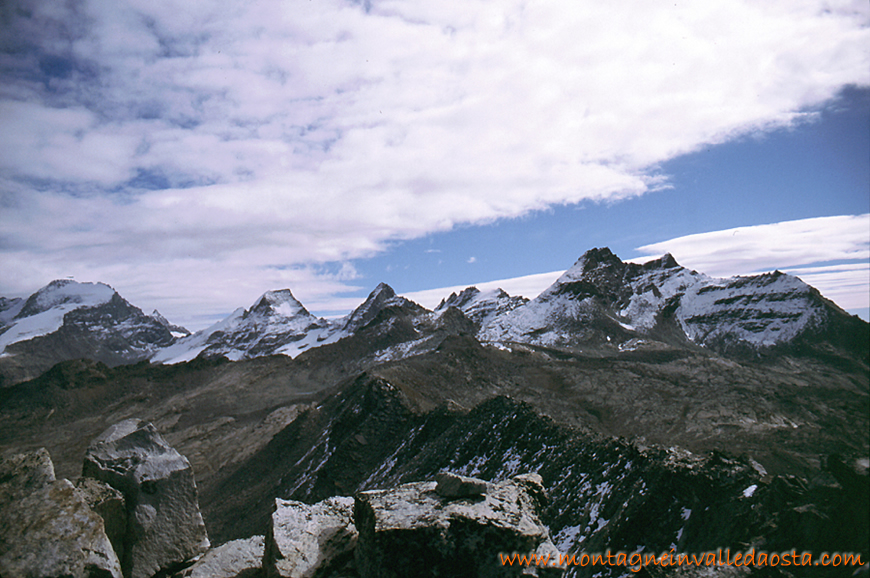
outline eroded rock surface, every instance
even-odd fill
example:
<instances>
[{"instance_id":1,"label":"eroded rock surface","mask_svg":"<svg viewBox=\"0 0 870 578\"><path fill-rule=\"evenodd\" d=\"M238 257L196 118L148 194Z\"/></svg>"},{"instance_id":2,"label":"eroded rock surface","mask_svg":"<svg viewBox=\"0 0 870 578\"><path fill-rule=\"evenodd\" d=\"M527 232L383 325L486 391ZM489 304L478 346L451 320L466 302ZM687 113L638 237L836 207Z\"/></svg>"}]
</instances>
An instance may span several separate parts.
<instances>
[{"instance_id":1,"label":"eroded rock surface","mask_svg":"<svg viewBox=\"0 0 870 578\"><path fill-rule=\"evenodd\" d=\"M0 461L0 561L0 576L8 577L48 578L61 576L73 578L106 577L121 578L122 574L119 561L105 532L102 518L92 510L82 494L67 479L55 480L53 466L47 452L41 449Z\"/></svg>"},{"instance_id":2,"label":"eroded rock surface","mask_svg":"<svg viewBox=\"0 0 870 578\"><path fill-rule=\"evenodd\" d=\"M123 557L124 538L126 533L127 515L125 500L121 493L106 483L92 478L80 478L74 483L77 489L93 511L102 517L107 535L119 559Z\"/></svg>"},{"instance_id":3,"label":"eroded rock surface","mask_svg":"<svg viewBox=\"0 0 870 578\"><path fill-rule=\"evenodd\" d=\"M488 489L489 484L485 481L448 472L440 472L435 475L436 486L435 490L440 496L450 499L455 498L478 497L484 495Z\"/></svg>"},{"instance_id":4,"label":"eroded rock surface","mask_svg":"<svg viewBox=\"0 0 870 578\"><path fill-rule=\"evenodd\" d=\"M545 496L540 476L531 473L489 486L484 494L460 499L442 496L436 489L437 482L422 482L405 484L393 489L361 492L357 495L354 508L354 520L360 534L356 554L357 568L362 578L412 576L490 577L518 575L561 576L565 570L557 567L526 568L503 565L498 554L545 552L555 552L548 530L540 521L539 514Z\"/></svg>"},{"instance_id":5,"label":"eroded rock surface","mask_svg":"<svg viewBox=\"0 0 870 578\"><path fill-rule=\"evenodd\" d=\"M353 522L354 499L345 497L331 497L311 506L300 502L276 499L276 508L267 534L263 567L267 577L296 578L310 578L338 571L352 561L358 534Z\"/></svg>"},{"instance_id":6,"label":"eroded rock surface","mask_svg":"<svg viewBox=\"0 0 870 578\"><path fill-rule=\"evenodd\" d=\"M87 450L82 475L104 481L122 493L126 501L128 514L123 556L121 560L125 576L132 578L149 578L161 570L168 570L206 551L209 545L205 526L199 509L194 474L187 459L167 444L152 425L136 419L129 419L112 426L94 441Z\"/></svg>"},{"instance_id":7,"label":"eroded rock surface","mask_svg":"<svg viewBox=\"0 0 870 578\"><path fill-rule=\"evenodd\" d=\"M177 578L259 578L262 574L262 563L264 551L264 536L260 535L249 538L231 541L209 551L200 559L188 569L177 575Z\"/></svg>"},{"instance_id":8,"label":"eroded rock surface","mask_svg":"<svg viewBox=\"0 0 870 578\"><path fill-rule=\"evenodd\" d=\"M32 492L41 488L55 481L55 471L48 451L44 447L30 452L19 454L0 460L0 508L4 508L10 504L25 497Z\"/></svg>"}]
</instances>

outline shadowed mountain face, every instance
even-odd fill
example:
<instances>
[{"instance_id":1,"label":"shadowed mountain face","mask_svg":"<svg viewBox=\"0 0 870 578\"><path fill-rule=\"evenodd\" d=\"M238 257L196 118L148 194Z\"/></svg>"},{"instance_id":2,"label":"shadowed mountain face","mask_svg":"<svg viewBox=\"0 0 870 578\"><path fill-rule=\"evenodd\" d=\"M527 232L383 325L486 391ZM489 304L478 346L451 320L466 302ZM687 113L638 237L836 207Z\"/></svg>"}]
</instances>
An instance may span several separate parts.
<instances>
[{"instance_id":1,"label":"shadowed mountain face","mask_svg":"<svg viewBox=\"0 0 870 578\"><path fill-rule=\"evenodd\" d=\"M432 313L380 285L354 313L334 323L316 319L288 291L268 292L249 309L234 314L222 333L206 331L183 339L160 351L188 349L195 337L215 348L179 363L117 366L82 360L65 361L31 381L0 389L0 449L5 454L42 445L50 450L59 477L76 477L87 443L111 424L133 416L153 423L170 444L192 461L208 532L215 543L263 533L276 497L313 503L324 498L426 479L443 469L496 481L524 472L539 472L550 495L546 521L560 551L576 553L608 550L705 552L716 548L860 552L867 561L870 434L869 325L846 314L796 278L777 274L717 281L681 267L669 256L643 265L624 263L605 249L588 252L550 288L532 301L469 289L447 299ZM227 347L242 354L232 363L216 353ZM88 309L75 309L63 322L91 314ZM9 300L2 315L25 308ZM757 575L788 576L785 570L768 570ZM568 575L592 575L579 567ZM813 569L820 576L839 574Z\"/></svg>"}]
</instances>

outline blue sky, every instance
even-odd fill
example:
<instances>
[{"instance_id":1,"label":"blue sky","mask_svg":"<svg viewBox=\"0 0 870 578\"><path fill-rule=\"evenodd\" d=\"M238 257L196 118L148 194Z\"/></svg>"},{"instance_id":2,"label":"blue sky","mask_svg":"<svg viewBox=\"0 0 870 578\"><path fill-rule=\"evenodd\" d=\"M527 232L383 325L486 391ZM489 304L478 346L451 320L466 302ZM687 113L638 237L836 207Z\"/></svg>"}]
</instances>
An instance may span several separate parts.
<instances>
[{"instance_id":1,"label":"blue sky","mask_svg":"<svg viewBox=\"0 0 870 578\"><path fill-rule=\"evenodd\" d=\"M408 292L422 291L432 304L434 297L424 290L430 286L432 271L449 287L532 274L563 271L588 247L607 246L625 260L658 253L639 251L640 247L688 235L783 222L846 215L866 215L870 209L870 91L851 87L816 111L812 119L797 126L744 137L664 162L657 171L667 177L668 188L615 203L591 202L556 207L487 226L468 227L396 245L392 250L356 265L364 278L381 279ZM832 278L830 292L851 307L850 311L868 319L866 292L870 289L866 255L857 258L808 261L803 265L854 265L854 280L862 283L853 297L845 299L836 290L843 279ZM774 260L735 267L729 264L717 274L722 276L765 272L776 268L804 272L793 263ZM858 228L870 228L870 220ZM708 266L698 269L705 272L713 270Z\"/></svg>"},{"instance_id":2,"label":"blue sky","mask_svg":"<svg viewBox=\"0 0 870 578\"><path fill-rule=\"evenodd\" d=\"M494 282L531 297L592 246L608 246L626 260L672 252L682 264L718 277L782 269L800 275L846 309L867 316L870 282L870 10L865 0L710 0L705 3L481 0L411 3L394 1L187 2L14 0L0 5L0 296L27 295L57 277L106 282L143 309L157 308L171 320L197 330L271 289L288 287L314 312L333 315L351 310L381 280L430 307L453 287Z\"/></svg>"}]
</instances>

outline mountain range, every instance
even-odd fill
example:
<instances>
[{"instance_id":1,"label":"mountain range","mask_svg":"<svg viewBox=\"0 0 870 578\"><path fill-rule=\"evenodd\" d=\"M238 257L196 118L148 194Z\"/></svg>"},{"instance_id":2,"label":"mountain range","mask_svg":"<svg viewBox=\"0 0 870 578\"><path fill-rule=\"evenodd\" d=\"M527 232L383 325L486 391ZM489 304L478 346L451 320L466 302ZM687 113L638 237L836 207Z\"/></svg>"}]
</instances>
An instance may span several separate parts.
<instances>
[{"instance_id":1,"label":"mountain range","mask_svg":"<svg viewBox=\"0 0 870 578\"><path fill-rule=\"evenodd\" d=\"M263 533L278 498L312 504L322 499L428 479L444 470L496 482L527 471L540 474L549 497L546 520L555 544L565 553L625 550L704 552L719 548L855 552L870 556L870 324L851 316L796 277L778 273L718 280L680 266L669 254L642 265L624 262L605 248L588 251L550 287L532 300L469 287L428 310L381 283L358 308L342 319L316 318L287 290L271 291L208 329L188 335L155 313L147 316L105 285L57 281L27 299L0 301L0 365L5 381L0 390L0 455L46 446L60 478L78 476L88 442L114 423L134 417L148 421L192 463L208 533L214 544ZM855 568L817 569L797 574L781 568L762 568L721 575L796 576L851 576ZM572 568L567 576L592 576L592 569ZM673 575L646 569L637 575ZM708 576L687 569L681 576Z\"/></svg>"},{"instance_id":2,"label":"mountain range","mask_svg":"<svg viewBox=\"0 0 870 578\"><path fill-rule=\"evenodd\" d=\"M265 292L249 309L239 308L224 320L194 334L171 324L157 311L148 316L106 285L55 280L25 300L0 298L0 374L5 385L35 377L59 361L85 357L113 366L147 359L155 363L178 363L198 358L224 357L233 361L277 354L296 356L305 351L347 339L364 331L388 335L383 348L368 353L381 360L417 354L435 348L446 324L472 334L479 342L502 347L518 344L587 351L702 347L726 356L755 357L782 350L824 353L867 360L867 323L848 314L798 278L779 272L718 280L680 266L670 254L644 264L625 263L605 248L589 250L551 286L532 300L509 295L500 289L485 293L471 287L442 301L432 312L396 294L387 284L380 284L357 309L341 319L331 320L315 317L286 289Z\"/></svg>"}]
</instances>

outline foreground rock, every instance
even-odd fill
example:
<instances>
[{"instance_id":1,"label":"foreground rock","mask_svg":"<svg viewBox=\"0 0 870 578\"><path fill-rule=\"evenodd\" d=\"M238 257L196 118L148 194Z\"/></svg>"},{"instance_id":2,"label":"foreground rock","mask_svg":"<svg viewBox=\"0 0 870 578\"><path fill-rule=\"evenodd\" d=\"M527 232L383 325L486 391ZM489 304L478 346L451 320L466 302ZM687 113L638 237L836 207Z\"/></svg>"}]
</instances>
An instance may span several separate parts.
<instances>
[{"instance_id":1,"label":"foreground rock","mask_svg":"<svg viewBox=\"0 0 870 578\"><path fill-rule=\"evenodd\" d=\"M187 459L167 444L151 424L133 418L112 426L96 439L87 450L83 468L83 476L103 481L120 491L126 500L128 516L121 564L125 576L132 578L149 578L160 571L168 571L206 551L209 545L205 527L197 501L197 492L193 472Z\"/></svg>"},{"instance_id":2,"label":"foreground rock","mask_svg":"<svg viewBox=\"0 0 870 578\"><path fill-rule=\"evenodd\" d=\"M0 534L0 576L38 578L58 577L83 578L96 576L122 578L120 563L106 534L102 518L92 510L82 494L66 479L54 480L53 467L46 451L41 449L0 462Z\"/></svg>"},{"instance_id":3,"label":"foreground rock","mask_svg":"<svg viewBox=\"0 0 870 578\"><path fill-rule=\"evenodd\" d=\"M79 478L75 483L76 488L93 511L100 515L103 520L106 533L119 560L123 557L124 540L126 532L127 514L125 500L121 493L104 482L90 478Z\"/></svg>"},{"instance_id":4,"label":"foreground rock","mask_svg":"<svg viewBox=\"0 0 870 578\"><path fill-rule=\"evenodd\" d=\"M262 574L262 563L264 552L264 536L254 536L247 539L234 540L208 551L205 555L189 568L178 574L176 578L259 578Z\"/></svg>"},{"instance_id":5,"label":"foreground rock","mask_svg":"<svg viewBox=\"0 0 870 578\"><path fill-rule=\"evenodd\" d=\"M487 577L521 575L562 576L565 569L557 567L525 567L503 565L499 554L522 553L552 554L553 562L558 562L555 547L550 540L548 530L541 522L538 514L544 505L545 496L540 476L533 474L514 478L488 487L483 494L478 491L487 484L478 480L439 478L440 485L448 487L447 496L437 492L438 483L426 482L405 484L394 489L362 492L356 496L354 518L359 535L356 557L357 569L363 578L389 578L403 576L420 576ZM456 489L463 494L467 489L473 495L463 498L452 496Z\"/></svg>"},{"instance_id":6,"label":"foreground rock","mask_svg":"<svg viewBox=\"0 0 870 578\"><path fill-rule=\"evenodd\" d=\"M483 496L491 486L487 482L474 478L459 475L447 472L440 472L435 475L436 486L435 491L441 496L448 499L466 498Z\"/></svg>"},{"instance_id":7,"label":"foreground rock","mask_svg":"<svg viewBox=\"0 0 870 578\"><path fill-rule=\"evenodd\" d=\"M309 578L327 575L340 570L352 562L358 534L352 520L354 499L345 497L332 497L310 506L301 502L276 499L276 507L266 539L263 567L267 577L296 578Z\"/></svg>"}]
</instances>

